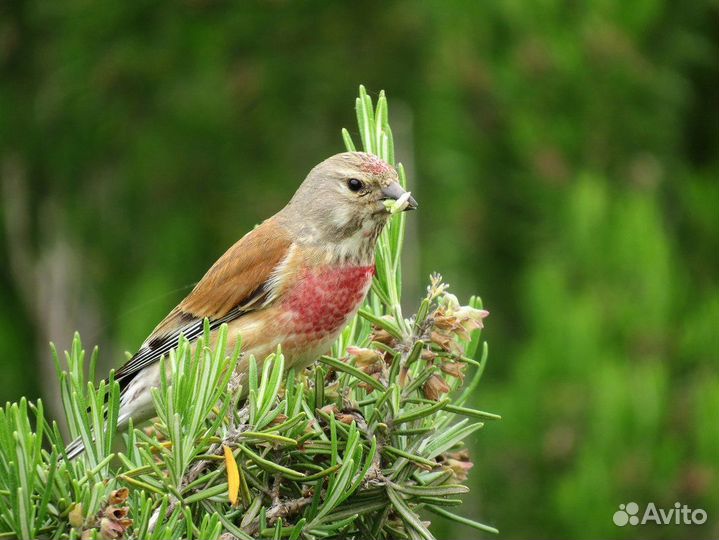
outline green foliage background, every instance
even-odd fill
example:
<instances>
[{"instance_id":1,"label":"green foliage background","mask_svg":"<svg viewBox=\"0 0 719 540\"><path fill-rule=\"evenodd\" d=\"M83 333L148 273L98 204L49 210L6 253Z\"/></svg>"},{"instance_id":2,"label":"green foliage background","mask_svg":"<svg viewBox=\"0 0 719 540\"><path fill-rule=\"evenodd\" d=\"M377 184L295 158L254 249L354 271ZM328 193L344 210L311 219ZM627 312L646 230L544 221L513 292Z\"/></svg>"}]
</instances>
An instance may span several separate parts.
<instances>
[{"instance_id":1,"label":"green foliage background","mask_svg":"<svg viewBox=\"0 0 719 540\"><path fill-rule=\"evenodd\" d=\"M491 345L490 364L474 404L504 415L476 441L470 486L475 518L498 527L503 537L697 538L719 536L719 157L718 2L620 1L392 2L109 2L18 0L0 5L0 298L0 399L51 397L53 372L46 341L67 347L76 328L88 344L99 343L106 366L120 364L123 350L133 350L156 323L221 252L253 224L278 211L313 164L342 148L339 127L355 125L352 106L358 82L389 93L398 159L409 165L410 187L422 206L408 221L416 227L407 249L405 299L419 299L427 273L440 270L461 298L478 291L491 313L485 334ZM633 501L671 507L675 501L706 509L710 518L703 527L617 528L610 519L619 504ZM473 538L476 532L446 526L438 537Z\"/></svg>"}]
</instances>

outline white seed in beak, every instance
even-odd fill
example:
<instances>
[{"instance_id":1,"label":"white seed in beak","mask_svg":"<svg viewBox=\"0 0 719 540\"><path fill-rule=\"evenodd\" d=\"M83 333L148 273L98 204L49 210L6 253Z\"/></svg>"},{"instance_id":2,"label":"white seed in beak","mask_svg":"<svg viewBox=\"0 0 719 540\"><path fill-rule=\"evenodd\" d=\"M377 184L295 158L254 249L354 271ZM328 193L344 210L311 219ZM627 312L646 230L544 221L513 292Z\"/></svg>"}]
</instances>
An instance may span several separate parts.
<instances>
[{"instance_id":1,"label":"white seed in beak","mask_svg":"<svg viewBox=\"0 0 719 540\"><path fill-rule=\"evenodd\" d=\"M404 211L408 207L410 198L412 193L408 191L404 193L399 197L395 200L388 199L383 201L386 208L390 214L395 214Z\"/></svg>"}]
</instances>

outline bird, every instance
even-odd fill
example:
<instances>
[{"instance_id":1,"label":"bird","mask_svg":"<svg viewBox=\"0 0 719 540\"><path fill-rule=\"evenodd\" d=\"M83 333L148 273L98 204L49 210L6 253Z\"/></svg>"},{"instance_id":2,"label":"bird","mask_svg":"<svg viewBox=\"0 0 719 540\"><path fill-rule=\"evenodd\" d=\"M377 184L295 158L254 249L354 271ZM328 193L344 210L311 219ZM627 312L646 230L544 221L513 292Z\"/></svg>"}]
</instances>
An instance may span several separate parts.
<instances>
[{"instance_id":1,"label":"bird","mask_svg":"<svg viewBox=\"0 0 719 540\"><path fill-rule=\"evenodd\" d=\"M205 318L209 323L212 337L224 323L228 325L228 347L235 347L237 339L241 339L242 355L234 373L240 385L247 379L249 357L254 356L259 363L281 344L286 367L305 368L329 349L344 327L356 313L368 293L375 272L374 257L376 242L392 213L387 201L400 201L400 210L417 209L417 202L400 184L396 169L375 155L362 152L344 152L332 156L313 167L286 206L245 235L227 250L209 269L188 295L156 326L138 350L114 375L121 389L117 428L126 428L131 418L134 425L155 415L151 389L160 385L160 358L177 348L182 336L192 343L202 336ZM67 445L66 453L71 460L83 452L84 446L80 438Z\"/></svg>"}]
</instances>

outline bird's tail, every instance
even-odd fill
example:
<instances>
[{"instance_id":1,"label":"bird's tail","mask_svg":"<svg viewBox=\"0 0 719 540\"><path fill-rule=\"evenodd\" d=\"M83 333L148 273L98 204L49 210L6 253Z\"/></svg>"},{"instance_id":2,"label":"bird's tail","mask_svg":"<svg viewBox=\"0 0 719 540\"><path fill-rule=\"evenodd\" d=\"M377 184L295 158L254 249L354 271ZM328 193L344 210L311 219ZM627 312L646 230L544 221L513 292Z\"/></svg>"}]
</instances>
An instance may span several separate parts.
<instances>
[{"instance_id":1,"label":"bird's tail","mask_svg":"<svg viewBox=\"0 0 719 540\"><path fill-rule=\"evenodd\" d=\"M80 436L69 443L66 447L66 453L69 460L73 460L80 455L85 451L85 446L83 441Z\"/></svg>"},{"instance_id":2,"label":"bird's tail","mask_svg":"<svg viewBox=\"0 0 719 540\"><path fill-rule=\"evenodd\" d=\"M69 460L72 460L81 455L86 449L85 444L82 437L77 437L66 446L66 453ZM121 407L116 426L117 432L125 430L127 428L130 418L130 411L125 410ZM91 427L90 438L91 444L95 442L95 434ZM107 422L107 417L105 412L105 419L104 430L109 429ZM143 420L145 417L141 417Z\"/></svg>"}]
</instances>

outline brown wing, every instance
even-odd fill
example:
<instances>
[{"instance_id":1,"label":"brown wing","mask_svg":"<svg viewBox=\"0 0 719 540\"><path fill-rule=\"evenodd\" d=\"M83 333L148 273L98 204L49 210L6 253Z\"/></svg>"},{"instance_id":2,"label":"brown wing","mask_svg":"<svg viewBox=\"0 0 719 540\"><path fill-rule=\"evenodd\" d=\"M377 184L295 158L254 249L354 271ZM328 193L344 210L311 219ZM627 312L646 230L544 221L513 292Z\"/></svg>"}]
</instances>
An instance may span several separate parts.
<instances>
[{"instance_id":1,"label":"brown wing","mask_svg":"<svg viewBox=\"0 0 719 540\"><path fill-rule=\"evenodd\" d=\"M271 218L246 235L225 252L213 265L190 293L153 331L136 354L116 372L116 378L124 388L136 373L160 359L162 355L177 347L181 334L193 342L203 333L203 319L208 318L211 327L215 328L263 305L273 296L271 279L275 269L284 259L292 242L286 230Z\"/></svg>"},{"instance_id":2,"label":"brown wing","mask_svg":"<svg viewBox=\"0 0 719 540\"><path fill-rule=\"evenodd\" d=\"M179 309L199 317L214 319L227 315L232 309L241 304L265 283L279 262L284 259L291 242L285 230L271 221L267 221L234 244L208 271L194 289L179 305Z\"/></svg>"}]
</instances>

